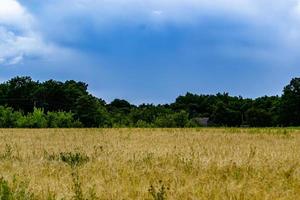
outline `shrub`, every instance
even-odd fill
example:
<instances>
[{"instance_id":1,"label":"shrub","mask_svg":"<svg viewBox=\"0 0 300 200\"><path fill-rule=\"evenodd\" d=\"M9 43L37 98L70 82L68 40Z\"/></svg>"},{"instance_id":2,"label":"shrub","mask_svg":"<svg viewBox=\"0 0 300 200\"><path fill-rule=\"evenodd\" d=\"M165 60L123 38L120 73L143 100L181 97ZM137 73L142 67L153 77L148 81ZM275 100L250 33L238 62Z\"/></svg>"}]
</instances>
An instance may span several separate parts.
<instances>
[{"instance_id":1,"label":"shrub","mask_svg":"<svg viewBox=\"0 0 300 200\"><path fill-rule=\"evenodd\" d=\"M80 166L88 162L89 161L89 157L87 155L77 152L75 153L69 152L65 153L60 153L60 157L61 161L62 161L66 163L73 168Z\"/></svg>"},{"instance_id":2,"label":"shrub","mask_svg":"<svg viewBox=\"0 0 300 200\"><path fill-rule=\"evenodd\" d=\"M180 112L173 114L172 118L173 118L176 124L176 127L181 127L181 128L185 127L188 123L189 121L189 117L188 113L184 111L180 111Z\"/></svg>"},{"instance_id":3,"label":"shrub","mask_svg":"<svg viewBox=\"0 0 300 200\"><path fill-rule=\"evenodd\" d=\"M0 107L0 127L3 128L12 128L16 126L16 123L19 118L23 116L22 115L20 112L14 112L13 109L8 107L8 108L1 106Z\"/></svg>"},{"instance_id":4,"label":"shrub","mask_svg":"<svg viewBox=\"0 0 300 200\"><path fill-rule=\"evenodd\" d=\"M17 126L21 128L46 128L47 126L47 120L45 115L43 109L34 108L34 109L33 113L29 113L27 116L23 116L19 118L17 122Z\"/></svg>"},{"instance_id":5,"label":"shrub","mask_svg":"<svg viewBox=\"0 0 300 200\"><path fill-rule=\"evenodd\" d=\"M165 128L169 128L176 127L176 123L171 114L167 115L160 116L156 118L154 123L156 127Z\"/></svg>"},{"instance_id":6,"label":"shrub","mask_svg":"<svg viewBox=\"0 0 300 200\"><path fill-rule=\"evenodd\" d=\"M87 155L77 152L75 153L69 152L65 153L60 153L60 159L64 162L68 164L71 168L72 169L71 173L73 185L72 189L73 189L74 194L73 199L76 200L85 200L82 188L82 183L81 183L79 174L78 167L88 162L89 161L89 157ZM96 195L93 195L93 199L95 196Z\"/></svg>"},{"instance_id":7,"label":"shrub","mask_svg":"<svg viewBox=\"0 0 300 200\"><path fill-rule=\"evenodd\" d=\"M73 185L72 189L73 189L74 194L73 199L76 200L85 200L84 195L82 189L82 184L80 180L79 174L77 170L73 170L71 173Z\"/></svg>"},{"instance_id":8,"label":"shrub","mask_svg":"<svg viewBox=\"0 0 300 200\"><path fill-rule=\"evenodd\" d=\"M75 121L72 113L70 112L48 112L46 118L48 123L48 128L65 128L78 127L82 127L82 125L79 121Z\"/></svg>"},{"instance_id":9,"label":"shrub","mask_svg":"<svg viewBox=\"0 0 300 200\"><path fill-rule=\"evenodd\" d=\"M136 124L136 127L141 128L150 128L151 126L151 124L147 123L147 122L142 120L138 120Z\"/></svg>"}]
</instances>

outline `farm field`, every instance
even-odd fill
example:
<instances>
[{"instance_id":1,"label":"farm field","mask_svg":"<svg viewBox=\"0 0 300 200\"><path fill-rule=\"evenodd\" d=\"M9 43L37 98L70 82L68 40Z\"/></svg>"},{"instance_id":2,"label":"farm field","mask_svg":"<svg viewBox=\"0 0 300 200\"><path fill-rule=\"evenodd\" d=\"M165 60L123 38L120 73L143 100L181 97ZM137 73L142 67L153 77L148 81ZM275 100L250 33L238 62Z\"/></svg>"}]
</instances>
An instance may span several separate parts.
<instances>
[{"instance_id":1,"label":"farm field","mask_svg":"<svg viewBox=\"0 0 300 200\"><path fill-rule=\"evenodd\" d=\"M0 195L9 196L13 199L140 199L272 199L300 199L300 129L242 129L220 128L201 128L197 129L0 129L0 178Z\"/></svg>"}]
</instances>

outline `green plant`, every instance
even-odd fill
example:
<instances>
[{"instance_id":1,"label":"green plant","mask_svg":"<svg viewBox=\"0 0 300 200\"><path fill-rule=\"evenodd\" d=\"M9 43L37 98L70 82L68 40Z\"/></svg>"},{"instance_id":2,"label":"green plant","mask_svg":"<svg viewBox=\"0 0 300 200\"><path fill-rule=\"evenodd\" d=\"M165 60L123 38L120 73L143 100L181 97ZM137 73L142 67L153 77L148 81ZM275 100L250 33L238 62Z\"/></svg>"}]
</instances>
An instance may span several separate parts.
<instances>
[{"instance_id":1,"label":"green plant","mask_svg":"<svg viewBox=\"0 0 300 200\"><path fill-rule=\"evenodd\" d=\"M74 120L74 117L72 113L70 112L48 112L46 117L47 119L49 129L50 128L65 128L78 127L82 127L82 126L79 121Z\"/></svg>"},{"instance_id":2,"label":"green plant","mask_svg":"<svg viewBox=\"0 0 300 200\"><path fill-rule=\"evenodd\" d=\"M13 183L11 187L9 183L9 182L2 177L0 179L0 200L31 200L35 199L33 193L29 192L28 188L28 184L27 184L24 182L17 182L16 178L13 179Z\"/></svg>"},{"instance_id":3,"label":"green plant","mask_svg":"<svg viewBox=\"0 0 300 200\"><path fill-rule=\"evenodd\" d=\"M78 170L72 170L71 174L72 178L73 186L72 188L74 193L73 199L76 200L84 200L84 197L82 189L82 183L81 183Z\"/></svg>"},{"instance_id":4,"label":"green plant","mask_svg":"<svg viewBox=\"0 0 300 200\"><path fill-rule=\"evenodd\" d=\"M0 106L0 127L3 128L11 128L16 127L16 123L17 119L21 117L22 116L21 112L17 112L12 109L13 108L8 107Z\"/></svg>"},{"instance_id":5,"label":"green plant","mask_svg":"<svg viewBox=\"0 0 300 200\"><path fill-rule=\"evenodd\" d=\"M70 152L66 152L68 153L60 153L60 160L66 163L70 166L72 170L71 173L73 186L72 187L74 194L73 199L76 200L85 200L82 188L82 183L81 183L79 174L78 167L88 162L89 161L89 157L86 155L79 152L74 153Z\"/></svg>"},{"instance_id":6,"label":"green plant","mask_svg":"<svg viewBox=\"0 0 300 200\"><path fill-rule=\"evenodd\" d=\"M1 179L0 177L0 199L3 200L7 200L12 199L12 192L9 186L7 181L2 177Z\"/></svg>"},{"instance_id":7,"label":"green plant","mask_svg":"<svg viewBox=\"0 0 300 200\"><path fill-rule=\"evenodd\" d=\"M64 152L60 153L60 157L61 161L62 161L66 163L72 168L74 168L82 165L88 162L89 161L89 157L86 155L79 152L73 153L71 152L63 153Z\"/></svg>"},{"instance_id":8,"label":"green plant","mask_svg":"<svg viewBox=\"0 0 300 200\"><path fill-rule=\"evenodd\" d=\"M162 180L159 181L158 190L155 186L151 185L148 191L151 196L154 200L166 200L167 198L167 190L169 190L169 188L166 188L162 181Z\"/></svg>"},{"instance_id":9,"label":"green plant","mask_svg":"<svg viewBox=\"0 0 300 200\"><path fill-rule=\"evenodd\" d=\"M46 116L43 109L35 108L34 107L34 111L31 113L29 113L25 116L21 116L17 121L17 126L21 128L46 128L47 126L47 121Z\"/></svg>"}]
</instances>

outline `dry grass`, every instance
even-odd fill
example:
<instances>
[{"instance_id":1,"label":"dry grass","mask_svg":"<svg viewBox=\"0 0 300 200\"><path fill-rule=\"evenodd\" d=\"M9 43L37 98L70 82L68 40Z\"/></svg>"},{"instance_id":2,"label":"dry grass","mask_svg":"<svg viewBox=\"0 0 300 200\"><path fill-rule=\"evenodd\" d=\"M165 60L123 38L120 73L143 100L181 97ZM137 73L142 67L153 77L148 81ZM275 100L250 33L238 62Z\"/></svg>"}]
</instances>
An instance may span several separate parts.
<instances>
[{"instance_id":1,"label":"dry grass","mask_svg":"<svg viewBox=\"0 0 300 200\"><path fill-rule=\"evenodd\" d=\"M36 130L12 129L0 129L0 175L11 183L14 177L19 181L27 181L29 190L38 199L72 199L74 194L70 167L59 159L59 153L64 152L79 152L88 156L90 161L77 168L84 195L91 200L95 195L100 199L153 199L149 191L151 184L156 191L164 185L167 199L300 199L300 131L296 129L67 129Z\"/></svg>"}]
</instances>

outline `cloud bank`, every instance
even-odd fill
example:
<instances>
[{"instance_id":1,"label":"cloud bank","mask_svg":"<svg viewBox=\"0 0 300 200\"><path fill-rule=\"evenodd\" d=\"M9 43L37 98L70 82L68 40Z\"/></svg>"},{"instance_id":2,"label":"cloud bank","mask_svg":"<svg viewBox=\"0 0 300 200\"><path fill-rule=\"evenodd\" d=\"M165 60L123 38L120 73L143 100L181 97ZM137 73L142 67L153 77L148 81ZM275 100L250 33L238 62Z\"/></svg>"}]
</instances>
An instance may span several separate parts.
<instances>
[{"instance_id":1,"label":"cloud bank","mask_svg":"<svg viewBox=\"0 0 300 200\"><path fill-rule=\"evenodd\" d=\"M300 37L300 0L294 0L277 1L267 0L184 0L146 0L142 1L138 0L53 0L49 1L29 0L21 0L19 1L40 18L39 27L41 32L50 40L55 41L64 45L69 44L74 46L82 41L88 43L86 37L104 37L105 34L120 27L127 30L140 29L147 29L153 31L162 31L171 26L175 26L182 29L191 27L208 26L208 21L212 27L217 23L223 23L223 27L219 27L220 31L225 33L219 37L226 37L226 32L234 31L231 26L233 23L241 28L246 27L245 32L249 29L256 29L253 38L261 37L265 40L265 32L272 32L271 36L276 43L281 43L282 47L287 48L299 48L296 44ZM20 4L13 0L5 0L3 1L12 2L20 6ZM228 21L230 24L226 27ZM17 10L25 10L20 8Z\"/></svg>"},{"instance_id":2,"label":"cloud bank","mask_svg":"<svg viewBox=\"0 0 300 200\"><path fill-rule=\"evenodd\" d=\"M211 93L228 91L234 94L253 97L265 94L280 94L283 85L293 76L300 73L298 56L300 52L300 0L274 1L270 0L87 0L0 0L0 64L19 66L21 62L30 67L4 72L10 75L15 74L31 74L37 77L47 77L51 74L62 79L82 78L91 84L91 89L100 96L117 97L123 97L135 102L131 97L141 96L143 100L149 99L154 96L169 100L179 94L188 91L203 93Z\"/></svg>"}]
</instances>

